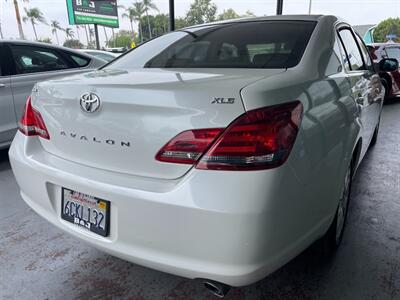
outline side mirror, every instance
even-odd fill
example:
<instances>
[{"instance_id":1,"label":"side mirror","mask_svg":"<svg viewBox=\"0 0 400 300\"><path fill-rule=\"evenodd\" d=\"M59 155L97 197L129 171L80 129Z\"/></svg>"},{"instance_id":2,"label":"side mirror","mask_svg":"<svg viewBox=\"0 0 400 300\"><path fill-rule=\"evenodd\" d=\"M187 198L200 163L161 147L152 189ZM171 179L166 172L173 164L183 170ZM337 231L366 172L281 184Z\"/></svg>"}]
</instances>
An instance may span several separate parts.
<instances>
[{"instance_id":1,"label":"side mirror","mask_svg":"<svg viewBox=\"0 0 400 300\"><path fill-rule=\"evenodd\" d=\"M391 72L395 71L399 69L399 62L396 60L398 59L388 58L384 58L386 59L382 59L379 63L379 71L386 72Z\"/></svg>"}]
</instances>

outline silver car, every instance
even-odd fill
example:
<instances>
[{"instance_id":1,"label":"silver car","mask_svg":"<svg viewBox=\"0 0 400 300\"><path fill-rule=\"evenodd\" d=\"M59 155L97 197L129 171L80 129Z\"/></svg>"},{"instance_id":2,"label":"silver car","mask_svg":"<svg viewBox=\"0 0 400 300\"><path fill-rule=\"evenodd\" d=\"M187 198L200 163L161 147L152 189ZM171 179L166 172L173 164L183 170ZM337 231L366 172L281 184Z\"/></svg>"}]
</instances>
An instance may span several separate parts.
<instances>
[{"instance_id":1,"label":"silver car","mask_svg":"<svg viewBox=\"0 0 400 300\"><path fill-rule=\"evenodd\" d=\"M27 98L32 90L33 85L37 82L71 74L78 73L98 68L106 63L105 61L71 49L51 45L43 43L24 41L3 41L0 41L0 149L8 147L14 136L17 129L17 125Z\"/></svg>"}]
</instances>

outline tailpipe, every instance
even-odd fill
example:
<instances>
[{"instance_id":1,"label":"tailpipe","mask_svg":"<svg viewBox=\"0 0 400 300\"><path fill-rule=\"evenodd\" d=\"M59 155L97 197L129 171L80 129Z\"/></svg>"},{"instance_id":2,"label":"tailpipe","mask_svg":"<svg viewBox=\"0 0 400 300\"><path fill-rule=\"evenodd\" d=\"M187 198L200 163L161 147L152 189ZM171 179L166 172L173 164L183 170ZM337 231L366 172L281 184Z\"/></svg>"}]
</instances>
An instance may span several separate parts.
<instances>
[{"instance_id":1,"label":"tailpipe","mask_svg":"<svg viewBox=\"0 0 400 300\"><path fill-rule=\"evenodd\" d=\"M210 280L204 280L203 283L206 289L207 289L214 295L220 298L224 298L227 294L229 291L231 287L228 285L218 282Z\"/></svg>"}]
</instances>

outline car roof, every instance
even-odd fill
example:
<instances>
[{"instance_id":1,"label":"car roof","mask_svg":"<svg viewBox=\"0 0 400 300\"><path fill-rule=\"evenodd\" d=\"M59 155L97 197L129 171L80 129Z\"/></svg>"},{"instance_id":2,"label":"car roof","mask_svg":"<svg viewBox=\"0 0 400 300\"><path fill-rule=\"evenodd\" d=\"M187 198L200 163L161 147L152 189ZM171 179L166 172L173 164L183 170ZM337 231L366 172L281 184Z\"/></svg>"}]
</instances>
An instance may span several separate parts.
<instances>
[{"instance_id":1,"label":"car roof","mask_svg":"<svg viewBox=\"0 0 400 300\"><path fill-rule=\"evenodd\" d=\"M293 14L295 15L277 15L257 17L246 17L234 19L219 21L191 26L177 30L178 31L183 29L187 29L205 26L211 25L215 25L246 22L270 21L312 21L317 22L323 18L326 17L331 17L333 16L323 15L297 15Z\"/></svg>"},{"instance_id":2,"label":"car roof","mask_svg":"<svg viewBox=\"0 0 400 300\"><path fill-rule=\"evenodd\" d=\"M92 49L76 49L81 52L81 51L86 53L87 52L91 52L100 53L109 54L113 56L117 55L116 54L112 52L102 50Z\"/></svg>"},{"instance_id":3,"label":"car roof","mask_svg":"<svg viewBox=\"0 0 400 300\"><path fill-rule=\"evenodd\" d=\"M377 47L384 46L400 46L400 43L390 42L386 42L384 43L371 43L367 45Z\"/></svg>"},{"instance_id":4,"label":"car roof","mask_svg":"<svg viewBox=\"0 0 400 300\"><path fill-rule=\"evenodd\" d=\"M74 53L82 55L81 54L81 52L76 50L77 49L73 49L66 47L56 45L47 43L33 41L23 40L0 40L0 44L4 43L7 44L23 45L30 46L38 46L50 48L57 49ZM90 56L85 53L82 54L90 59L92 57Z\"/></svg>"}]
</instances>

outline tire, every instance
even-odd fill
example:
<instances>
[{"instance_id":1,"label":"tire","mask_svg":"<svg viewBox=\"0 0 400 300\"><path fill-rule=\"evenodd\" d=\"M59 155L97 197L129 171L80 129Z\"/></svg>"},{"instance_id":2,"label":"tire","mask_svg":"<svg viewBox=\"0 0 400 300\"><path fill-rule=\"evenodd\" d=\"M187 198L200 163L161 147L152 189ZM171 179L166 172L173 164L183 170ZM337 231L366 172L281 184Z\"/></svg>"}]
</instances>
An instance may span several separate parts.
<instances>
[{"instance_id":1,"label":"tire","mask_svg":"<svg viewBox=\"0 0 400 300\"><path fill-rule=\"evenodd\" d=\"M339 246L342 240L347 218L348 209L350 200L351 187L352 175L352 169L350 166L347 171L344 179L344 183L342 195L339 201L338 205L334 219L327 232L322 238L322 248L323 252L327 254L331 254L335 252Z\"/></svg>"},{"instance_id":2,"label":"tire","mask_svg":"<svg viewBox=\"0 0 400 300\"><path fill-rule=\"evenodd\" d=\"M377 127L376 127L372 138L369 146L370 148L374 146L376 143L377 142L379 133L380 122L379 120Z\"/></svg>"},{"instance_id":3,"label":"tire","mask_svg":"<svg viewBox=\"0 0 400 300\"><path fill-rule=\"evenodd\" d=\"M385 89L385 93L384 100L385 102L389 97L389 93L390 93L389 89L389 85L386 79L382 78L381 79L382 84Z\"/></svg>"}]
</instances>

